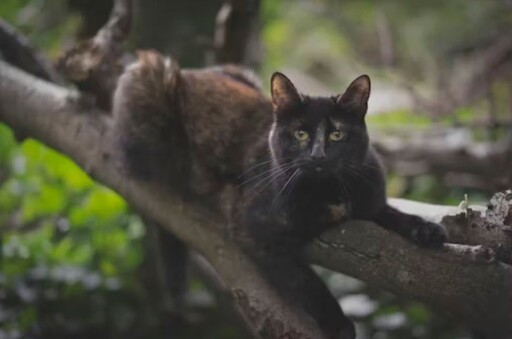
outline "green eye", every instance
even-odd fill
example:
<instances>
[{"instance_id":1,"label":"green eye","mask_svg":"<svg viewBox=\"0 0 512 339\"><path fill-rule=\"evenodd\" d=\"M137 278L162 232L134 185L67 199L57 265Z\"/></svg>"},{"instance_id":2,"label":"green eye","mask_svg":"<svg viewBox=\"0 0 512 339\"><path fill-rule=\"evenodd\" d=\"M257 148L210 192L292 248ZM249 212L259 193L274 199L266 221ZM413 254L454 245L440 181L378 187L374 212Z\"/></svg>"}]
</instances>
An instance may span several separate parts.
<instances>
[{"instance_id":1,"label":"green eye","mask_svg":"<svg viewBox=\"0 0 512 339\"><path fill-rule=\"evenodd\" d=\"M330 132L329 139L332 141L339 141L345 138L345 134L343 132L339 131L335 131L331 133Z\"/></svg>"},{"instance_id":2,"label":"green eye","mask_svg":"<svg viewBox=\"0 0 512 339\"><path fill-rule=\"evenodd\" d=\"M298 130L294 132L294 136L297 140L301 141L305 141L309 138L309 134L305 131L301 130Z\"/></svg>"}]
</instances>

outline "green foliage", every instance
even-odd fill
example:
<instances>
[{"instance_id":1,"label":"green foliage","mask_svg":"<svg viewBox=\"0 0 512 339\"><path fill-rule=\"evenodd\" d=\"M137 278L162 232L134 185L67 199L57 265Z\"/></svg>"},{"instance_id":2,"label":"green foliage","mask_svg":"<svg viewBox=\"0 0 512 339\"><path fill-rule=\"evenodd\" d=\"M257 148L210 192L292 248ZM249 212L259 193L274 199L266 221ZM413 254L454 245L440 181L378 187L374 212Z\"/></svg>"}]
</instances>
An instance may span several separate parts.
<instances>
[{"instance_id":1,"label":"green foliage","mask_svg":"<svg viewBox=\"0 0 512 339\"><path fill-rule=\"evenodd\" d=\"M431 119L423 115L416 114L409 111L402 110L398 111L390 112L379 114L373 115L369 115L366 119L369 125L381 128L401 126L412 126L420 128L423 127L428 127L431 123Z\"/></svg>"},{"instance_id":2,"label":"green foliage","mask_svg":"<svg viewBox=\"0 0 512 339\"><path fill-rule=\"evenodd\" d=\"M0 4L0 13L2 14L2 18L7 21L12 23L12 22L16 21L17 16L21 8L23 8L31 2L31 0L3 0Z\"/></svg>"},{"instance_id":3,"label":"green foliage","mask_svg":"<svg viewBox=\"0 0 512 339\"><path fill-rule=\"evenodd\" d=\"M14 26L28 37L32 44L45 51L51 57L57 57L63 47L73 35L80 23L80 17L72 14L68 10L66 0L2 0L0 3L0 16L9 23Z\"/></svg>"},{"instance_id":4,"label":"green foliage","mask_svg":"<svg viewBox=\"0 0 512 339\"><path fill-rule=\"evenodd\" d=\"M142 261L141 240L145 232L141 221L129 212L125 202L115 192L96 184L70 160L54 151L30 139L20 146L16 146L12 133L4 126L0 124L0 170L10 172L9 176L0 188L0 218L2 226L2 267L0 275L0 288L8 292L5 302L20 298L26 306L11 314L8 323L11 328L27 329L35 325L39 308L34 306L48 300L45 293L52 291L58 295L79 296L86 291L127 288L137 285L136 270ZM21 285L25 294L38 294L33 299L25 300L20 292ZM34 279L45 286L27 286L35 283Z\"/></svg>"},{"instance_id":5,"label":"green foliage","mask_svg":"<svg viewBox=\"0 0 512 339\"><path fill-rule=\"evenodd\" d=\"M336 79L332 73L323 71L332 67L348 56L352 55L346 38L340 34L335 21L321 19L315 20L311 13L321 16L324 4L320 2L302 2L298 5L292 1L263 1L264 24L262 34L266 53L262 71L264 78L268 78L272 72L283 67L300 69L316 73L325 81L332 84ZM340 73L335 71L334 75Z\"/></svg>"}]
</instances>

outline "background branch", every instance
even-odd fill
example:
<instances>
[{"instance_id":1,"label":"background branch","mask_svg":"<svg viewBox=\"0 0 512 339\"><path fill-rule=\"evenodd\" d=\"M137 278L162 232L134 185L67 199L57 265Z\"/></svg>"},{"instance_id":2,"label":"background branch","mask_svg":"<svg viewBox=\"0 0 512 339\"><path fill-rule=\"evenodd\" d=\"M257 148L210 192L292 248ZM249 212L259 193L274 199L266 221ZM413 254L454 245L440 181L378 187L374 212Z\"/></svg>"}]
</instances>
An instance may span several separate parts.
<instances>
[{"instance_id":1,"label":"background branch","mask_svg":"<svg viewBox=\"0 0 512 339\"><path fill-rule=\"evenodd\" d=\"M215 59L215 63L229 63L242 64L250 67L254 69L259 67L261 53L261 49L259 36L259 17L261 2L260 0L226 0L217 14L213 44L214 45Z\"/></svg>"},{"instance_id":2,"label":"background branch","mask_svg":"<svg viewBox=\"0 0 512 339\"><path fill-rule=\"evenodd\" d=\"M23 69L27 72L45 80L60 84L63 84L63 79L56 71L46 57L33 47L27 38L18 32L6 22L0 18L0 54L6 61Z\"/></svg>"},{"instance_id":3,"label":"background branch","mask_svg":"<svg viewBox=\"0 0 512 339\"><path fill-rule=\"evenodd\" d=\"M502 34L498 35L482 48L477 49L459 58L456 62L443 72L433 97L428 99L422 96L409 86L405 86L411 91L416 107L427 114L435 117L451 115L457 107L466 107L480 98L488 92L490 87L494 80L505 75L510 74L510 62L512 59L512 36L511 32L502 32Z\"/></svg>"},{"instance_id":4,"label":"background branch","mask_svg":"<svg viewBox=\"0 0 512 339\"><path fill-rule=\"evenodd\" d=\"M425 174L438 175L446 181L448 185L457 185L463 187L473 187L492 192L512 187L512 149L509 144L512 135L497 142L477 142L473 140L469 131L461 129L446 129L438 128L430 133L416 132L410 135L397 131L385 135L381 133L374 133L373 144L382 155L387 168L403 177L412 177Z\"/></svg>"}]
</instances>

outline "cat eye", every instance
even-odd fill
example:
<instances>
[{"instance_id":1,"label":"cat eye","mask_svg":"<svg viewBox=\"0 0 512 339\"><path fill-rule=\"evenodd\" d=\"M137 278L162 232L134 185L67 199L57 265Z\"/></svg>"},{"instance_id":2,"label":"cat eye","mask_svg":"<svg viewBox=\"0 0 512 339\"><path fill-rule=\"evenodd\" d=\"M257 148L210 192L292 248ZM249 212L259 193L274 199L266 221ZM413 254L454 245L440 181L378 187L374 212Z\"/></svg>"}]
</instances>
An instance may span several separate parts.
<instances>
[{"instance_id":1,"label":"cat eye","mask_svg":"<svg viewBox=\"0 0 512 339\"><path fill-rule=\"evenodd\" d=\"M339 141L343 139L345 139L346 135L343 132L339 131L335 131L331 133L330 132L329 139L332 141Z\"/></svg>"},{"instance_id":2,"label":"cat eye","mask_svg":"<svg viewBox=\"0 0 512 339\"><path fill-rule=\"evenodd\" d=\"M298 130L294 132L294 136L297 140L301 141L305 141L309 138L309 134L305 131L301 130Z\"/></svg>"}]
</instances>

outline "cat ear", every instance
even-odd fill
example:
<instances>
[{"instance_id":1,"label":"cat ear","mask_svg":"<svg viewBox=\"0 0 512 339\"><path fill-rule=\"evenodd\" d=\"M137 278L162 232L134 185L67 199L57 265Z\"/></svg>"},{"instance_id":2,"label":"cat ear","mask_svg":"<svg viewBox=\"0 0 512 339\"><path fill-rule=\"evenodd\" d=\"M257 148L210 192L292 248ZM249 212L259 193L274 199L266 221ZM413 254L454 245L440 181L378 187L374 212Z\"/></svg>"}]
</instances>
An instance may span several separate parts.
<instances>
[{"instance_id":1,"label":"cat ear","mask_svg":"<svg viewBox=\"0 0 512 339\"><path fill-rule=\"evenodd\" d=\"M302 98L291 81L283 74L279 72L275 72L271 78L271 95L274 108L279 108L292 107L297 104L301 102Z\"/></svg>"},{"instance_id":2,"label":"cat ear","mask_svg":"<svg viewBox=\"0 0 512 339\"><path fill-rule=\"evenodd\" d=\"M366 113L367 109L367 105L370 93L371 86L370 79L368 75L361 75L352 82L344 93L336 98L336 103L341 104L339 105L349 106L357 110L363 119Z\"/></svg>"}]
</instances>

